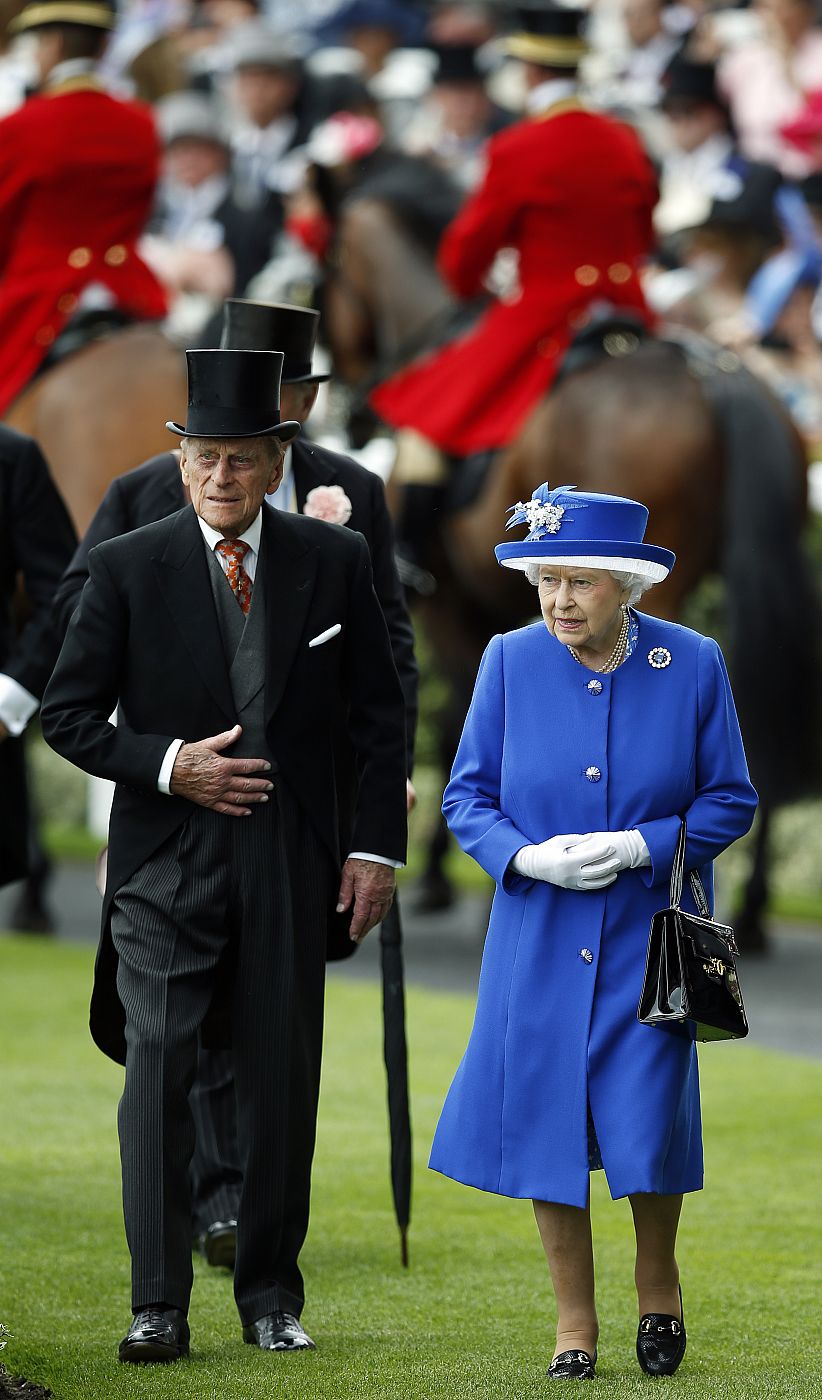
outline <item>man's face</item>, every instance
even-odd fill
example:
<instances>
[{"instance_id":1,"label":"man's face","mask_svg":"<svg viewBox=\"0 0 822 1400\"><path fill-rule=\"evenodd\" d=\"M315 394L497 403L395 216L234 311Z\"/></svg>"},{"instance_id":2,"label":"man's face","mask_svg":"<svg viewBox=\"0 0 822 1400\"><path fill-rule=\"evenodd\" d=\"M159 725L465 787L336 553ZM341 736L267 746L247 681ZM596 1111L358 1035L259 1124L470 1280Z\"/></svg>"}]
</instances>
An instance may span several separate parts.
<instances>
[{"instance_id":1,"label":"man's face","mask_svg":"<svg viewBox=\"0 0 822 1400\"><path fill-rule=\"evenodd\" d=\"M264 128L274 121L291 112L300 90L300 79L293 71L274 69L266 67L243 67L235 72L232 82L232 95L241 114L253 125Z\"/></svg>"},{"instance_id":2,"label":"man's face","mask_svg":"<svg viewBox=\"0 0 822 1400\"><path fill-rule=\"evenodd\" d=\"M697 149L710 138L719 134L726 134L728 130L726 115L720 107L712 103L684 98L675 98L666 103L664 108L673 142L680 151L689 153Z\"/></svg>"},{"instance_id":3,"label":"man's face","mask_svg":"<svg viewBox=\"0 0 822 1400\"><path fill-rule=\"evenodd\" d=\"M182 446L181 469L183 481L188 486L195 511L206 523L226 537L235 538L243 534L255 519L266 495L276 490L282 477L283 447L279 439L254 437L221 441L214 439L185 439Z\"/></svg>"},{"instance_id":4,"label":"man's face","mask_svg":"<svg viewBox=\"0 0 822 1400\"><path fill-rule=\"evenodd\" d=\"M167 147L164 157L164 174L172 183L195 189L215 176L224 173L228 166L228 156L223 146L191 136L178 138Z\"/></svg>"}]
</instances>

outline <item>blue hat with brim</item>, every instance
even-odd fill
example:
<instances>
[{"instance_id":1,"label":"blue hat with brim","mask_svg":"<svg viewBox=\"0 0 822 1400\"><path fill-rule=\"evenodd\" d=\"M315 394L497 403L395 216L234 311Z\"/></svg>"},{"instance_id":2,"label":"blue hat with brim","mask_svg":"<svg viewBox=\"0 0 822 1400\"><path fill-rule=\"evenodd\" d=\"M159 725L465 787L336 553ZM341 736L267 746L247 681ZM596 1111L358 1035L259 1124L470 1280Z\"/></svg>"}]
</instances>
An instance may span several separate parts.
<instances>
[{"instance_id":1,"label":"blue hat with brim","mask_svg":"<svg viewBox=\"0 0 822 1400\"><path fill-rule=\"evenodd\" d=\"M525 572L531 566L552 562L556 565L606 569L638 574L654 584L665 580L675 562L675 554L666 548L644 543L649 512L642 503L624 497L578 491L574 486L564 485L552 490L547 482L535 490L530 500L511 507L507 529L523 524L530 530L524 539L496 545L495 554L500 565Z\"/></svg>"}]
</instances>

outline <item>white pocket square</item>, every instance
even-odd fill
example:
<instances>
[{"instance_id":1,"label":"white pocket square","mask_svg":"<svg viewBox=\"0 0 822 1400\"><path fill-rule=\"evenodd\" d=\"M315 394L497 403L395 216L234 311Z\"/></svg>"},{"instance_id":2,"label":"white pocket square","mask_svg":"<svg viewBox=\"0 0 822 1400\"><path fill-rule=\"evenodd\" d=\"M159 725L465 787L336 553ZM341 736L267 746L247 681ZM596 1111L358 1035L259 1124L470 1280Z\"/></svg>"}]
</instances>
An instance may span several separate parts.
<instances>
[{"instance_id":1,"label":"white pocket square","mask_svg":"<svg viewBox=\"0 0 822 1400\"><path fill-rule=\"evenodd\" d=\"M337 623L319 634L309 641L308 646L311 648L318 646L331 639L340 633L342 629L341 624Z\"/></svg>"}]
</instances>

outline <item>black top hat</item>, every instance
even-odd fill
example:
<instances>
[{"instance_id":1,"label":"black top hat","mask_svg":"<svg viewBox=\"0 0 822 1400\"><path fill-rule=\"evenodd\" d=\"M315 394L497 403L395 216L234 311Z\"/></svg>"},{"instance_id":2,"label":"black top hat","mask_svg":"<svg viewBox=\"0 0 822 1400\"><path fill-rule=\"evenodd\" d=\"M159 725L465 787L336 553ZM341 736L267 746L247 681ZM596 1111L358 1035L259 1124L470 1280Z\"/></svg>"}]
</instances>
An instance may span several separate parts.
<instances>
[{"instance_id":1,"label":"black top hat","mask_svg":"<svg viewBox=\"0 0 822 1400\"><path fill-rule=\"evenodd\" d=\"M50 25L69 25L102 30L113 30L117 22L116 6L108 0L33 0L8 24L8 33L13 34Z\"/></svg>"},{"instance_id":2,"label":"black top hat","mask_svg":"<svg viewBox=\"0 0 822 1400\"><path fill-rule=\"evenodd\" d=\"M747 230L758 234L772 242L780 242L781 232L776 211L775 199L782 182L781 176L775 168L761 164L740 162L737 170L732 166L717 172L713 178L712 201L708 215L702 226Z\"/></svg>"},{"instance_id":3,"label":"black top hat","mask_svg":"<svg viewBox=\"0 0 822 1400\"><path fill-rule=\"evenodd\" d=\"M219 439L274 436L284 442L290 442L301 429L297 421L280 422L279 411L280 384L283 359L282 353L267 351L200 349L186 351L188 378L188 408L186 425L168 421L165 426L177 435Z\"/></svg>"},{"instance_id":4,"label":"black top hat","mask_svg":"<svg viewBox=\"0 0 822 1400\"><path fill-rule=\"evenodd\" d=\"M716 88L716 69L713 63L695 61L681 54L676 54L663 72L661 82L663 91L662 96L663 109L667 103L676 100L686 100L694 103L714 105L726 111L726 105Z\"/></svg>"},{"instance_id":5,"label":"black top hat","mask_svg":"<svg viewBox=\"0 0 822 1400\"><path fill-rule=\"evenodd\" d=\"M586 10L553 3L549 0L541 4L534 0L531 4L513 6L514 18L514 32L502 42L505 51L512 56L539 65L554 68L576 68L589 49L583 34L589 16Z\"/></svg>"},{"instance_id":6,"label":"black top hat","mask_svg":"<svg viewBox=\"0 0 822 1400\"><path fill-rule=\"evenodd\" d=\"M467 84L483 84L486 76L477 61L477 49L475 45L455 43L432 46L436 59L436 66L432 79L434 83Z\"/></svg>"},{"instance_id":7,"label":"black top hat","mask_svg":"<svg viewBox=\"0 0 822 1400\"><path fill-rule=\"evenodd\" d=\"M221 348L228 350L277 350L284 354L282 383L324 382L331 377L327 374L312 373L312 360L320 319L317 311L288 304L273 304L229 297L224 304Z\"/></svg>"}]
</instances>

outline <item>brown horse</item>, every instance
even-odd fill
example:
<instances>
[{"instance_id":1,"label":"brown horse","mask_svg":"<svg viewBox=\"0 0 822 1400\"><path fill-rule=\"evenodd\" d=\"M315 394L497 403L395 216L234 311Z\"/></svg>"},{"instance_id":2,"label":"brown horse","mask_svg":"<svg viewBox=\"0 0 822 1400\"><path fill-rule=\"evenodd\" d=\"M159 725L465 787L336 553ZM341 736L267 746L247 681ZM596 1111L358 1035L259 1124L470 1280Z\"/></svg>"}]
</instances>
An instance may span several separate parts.
<instances>
[{"instance_id":1,"label":"brown horse","mask_svg":"<svg viewBox=\"0 0 822 1400\"><path fill-rule=\"evenodd\" d=\"M158 328L148 325L133 325L92 343L42 373L17 398L6 415L5 423L35 438L43 450L79 532L84 532L113 478L169 447L171 440L164 421L184 416L186 403L185 357Z\"/></svg>"}]
</instances>

